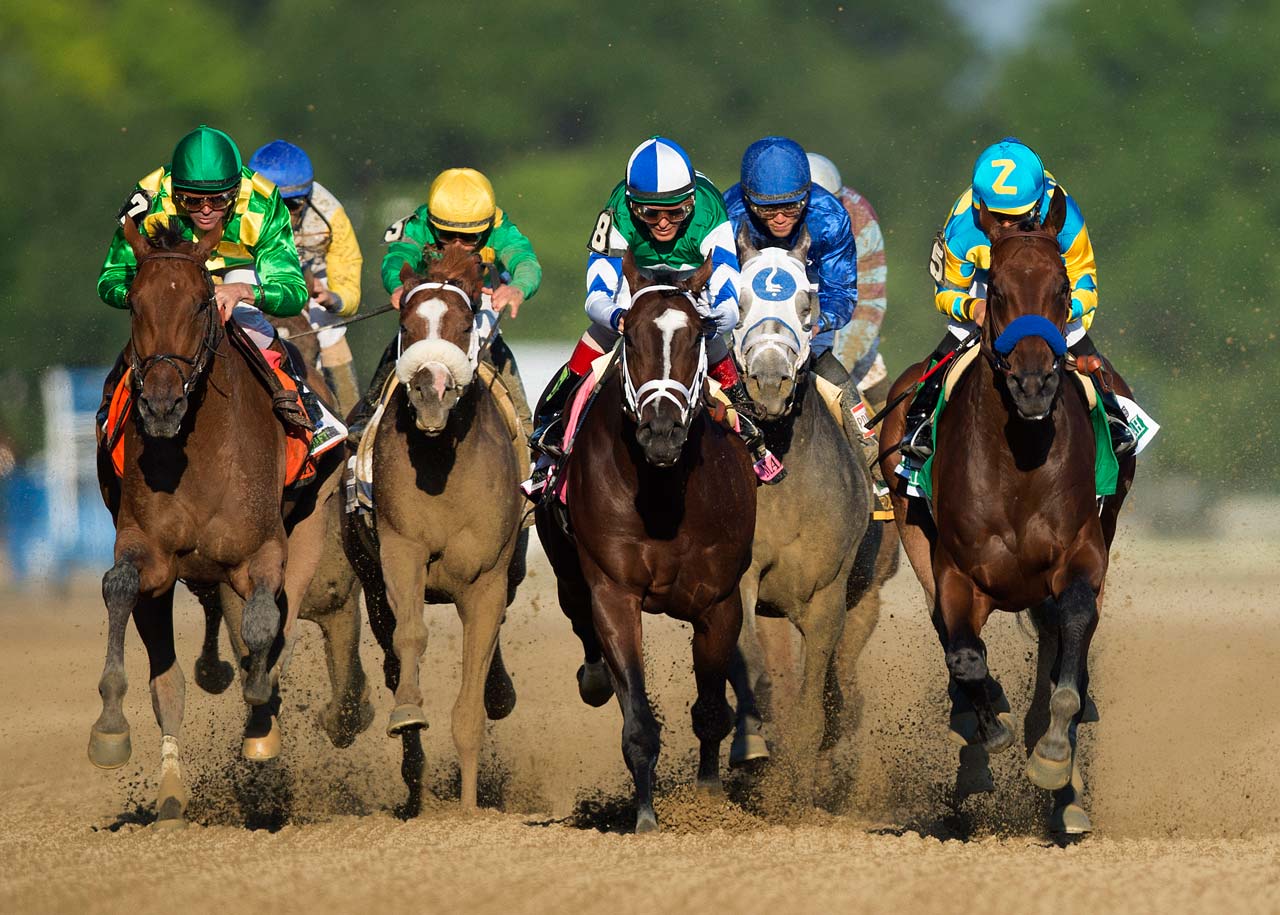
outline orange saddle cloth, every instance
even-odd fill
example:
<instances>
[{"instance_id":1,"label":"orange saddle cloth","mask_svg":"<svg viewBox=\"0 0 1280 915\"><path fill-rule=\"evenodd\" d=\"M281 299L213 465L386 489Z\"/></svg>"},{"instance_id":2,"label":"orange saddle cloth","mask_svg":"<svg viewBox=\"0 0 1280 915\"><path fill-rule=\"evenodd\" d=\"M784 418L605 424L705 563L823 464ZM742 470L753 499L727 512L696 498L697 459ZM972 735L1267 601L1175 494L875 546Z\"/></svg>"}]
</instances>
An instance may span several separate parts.
<instances>
[{"instance_id":1,"label":"orange saddle cloth","mask_svg":"<svg viewBox=\"0 0 1280 915\"><path fill-rule=\"evenodd\" d=\"M105 432L104 445L111 442L111 459L117 477L123 478L125 460L123 426L128 419L133 406L130 383L132 369L127 369L112 395ZM285 487L309 484L315 479L316 468L310 456L311 432L294 427L286 427L286 468ZM281 369L276 367L275 372L282 385L289 390L297 392L297 384Z\"/></svg>"}]
</instances>

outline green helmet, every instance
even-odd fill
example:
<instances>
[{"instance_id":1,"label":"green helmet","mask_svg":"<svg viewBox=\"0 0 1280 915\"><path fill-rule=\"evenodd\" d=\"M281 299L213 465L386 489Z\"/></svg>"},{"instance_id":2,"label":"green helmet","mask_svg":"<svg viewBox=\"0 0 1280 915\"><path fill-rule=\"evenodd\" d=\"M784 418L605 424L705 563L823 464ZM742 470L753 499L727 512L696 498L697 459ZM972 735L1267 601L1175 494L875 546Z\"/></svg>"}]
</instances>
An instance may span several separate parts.
<instances>
[{"instance_id":1,"label":"green helmet","mask_svg":"<svg viewBox=\"0 0 1280 915\"><path fill-rule=\"evenodd\" d=\"M241 181L242 157L234 141L223 131L201 125L181 139L173 152L171 168L172 185L174 189L200 193L213 193L229 190Z\"/></svg>"}]
</instances>

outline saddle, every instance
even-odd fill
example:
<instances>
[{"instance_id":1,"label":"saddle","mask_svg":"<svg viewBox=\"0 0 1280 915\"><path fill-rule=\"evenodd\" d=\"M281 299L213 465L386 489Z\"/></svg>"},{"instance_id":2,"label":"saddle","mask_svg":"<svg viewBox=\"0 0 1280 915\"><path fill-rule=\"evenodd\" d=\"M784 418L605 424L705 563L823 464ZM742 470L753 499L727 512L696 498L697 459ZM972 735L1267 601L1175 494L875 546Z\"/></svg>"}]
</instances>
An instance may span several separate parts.
<instances>
[{"instance_id":1,"label":"saddle","mask_svg":"<svg viewBox=\"0 0 1280 915\"><path fill-rule=\"evenodd\" d=\"M99 446L110 455L113 468L118 479L123 479L125 458L123 430L133 408L131 384L132 369L126 369L116 386L111 398L106 425ZM296 426L286 425L286 465L285 488L304 487L315 480L317 470L310 454L311 431ZM278 384L297 398L296 382L280 369L274 369Z\"/></svg>"}]
</instances>

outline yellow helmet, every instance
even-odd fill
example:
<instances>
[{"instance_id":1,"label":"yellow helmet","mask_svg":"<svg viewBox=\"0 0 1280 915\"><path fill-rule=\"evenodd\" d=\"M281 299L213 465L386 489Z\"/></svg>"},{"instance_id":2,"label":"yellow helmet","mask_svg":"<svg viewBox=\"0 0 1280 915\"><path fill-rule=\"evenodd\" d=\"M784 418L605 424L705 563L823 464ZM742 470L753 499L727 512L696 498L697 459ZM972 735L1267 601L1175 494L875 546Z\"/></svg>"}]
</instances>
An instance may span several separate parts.
<instances>
[{"instance_id":1,"label":"yellow helmet","mask_svg":"<svg viewBox=\"0 0 1280 915\"><path fill-rule=\"evenodd\" d=\"M434 179L429 190L428 201L428 211L431 224L436 228L451 232L483 233L493 226L496 210L495 195L490 181L480 172L469 168L452 168L444 171Z\"/></svg>"}]
</instances>

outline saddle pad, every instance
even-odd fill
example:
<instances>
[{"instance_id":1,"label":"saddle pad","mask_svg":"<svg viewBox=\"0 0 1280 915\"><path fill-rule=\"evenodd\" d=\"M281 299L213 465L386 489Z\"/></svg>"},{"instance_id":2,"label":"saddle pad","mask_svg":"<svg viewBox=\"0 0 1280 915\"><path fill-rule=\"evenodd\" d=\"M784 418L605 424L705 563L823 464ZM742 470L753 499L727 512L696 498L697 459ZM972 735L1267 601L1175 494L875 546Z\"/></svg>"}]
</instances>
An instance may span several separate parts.
<instances>
[{"instance_id":1,"label":"saddle pad","mask_svg":"<svg viewBox=\"0 0 1280 915\"><path fill-rule=\"evenodd\" d=\"M133 404L130 386L131 370L127 368L112 394L103 444L110 443L112 466L118 478L123 478L125 460L123 426L131 412ZM286 430L286 471L285 486L289 487L312 482L316 474L316 468L310 457L310 431L288 426ZM277 367L276 372L282 385L289 390L297 391L295 381Z\"/></svg>"},{"instance_id":2,"label":"saddle pad","mask_svg":"<svg viewBox=\"0 0 1280 915\"><path fill-rule=\"evenodd\" d=\"M851 446L856 442L860 442L864 459L868 463L872 479L875 502L872 513L873 520L884 521L893 520L893 509L888 497L888 488L880 477L877 460L879 448L878 437L874 430L866 427L863 422L876 412L862 390L858 390L861 419L855 414L856 406L846 411L843 406L847 390L832 383L818 374L813 373L814 386L845 435ZM854 429L848 428L851 421Z\"/></svg>"}]
</instances>

